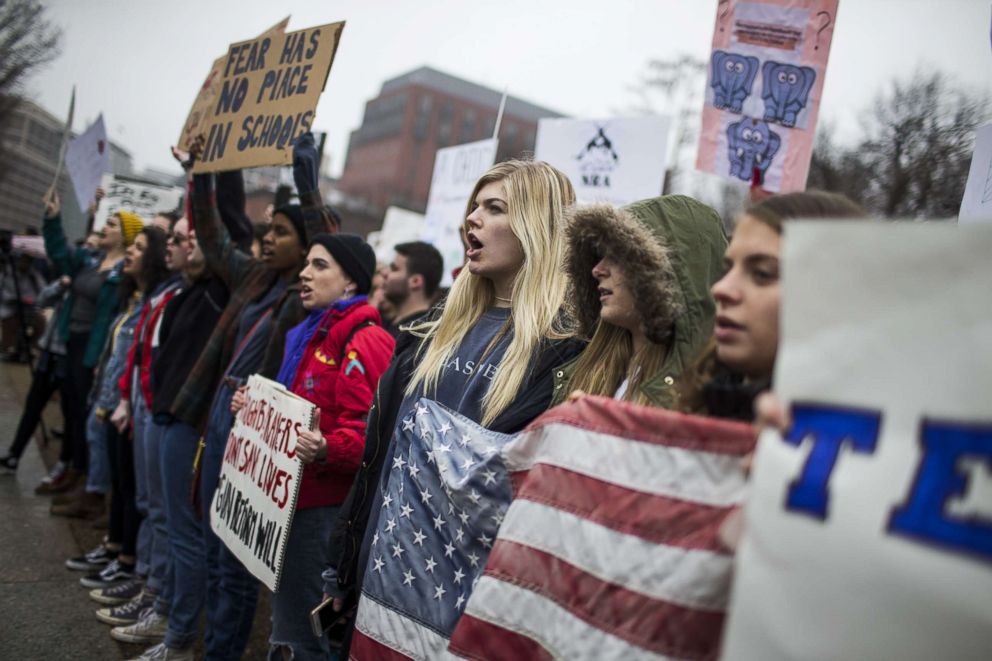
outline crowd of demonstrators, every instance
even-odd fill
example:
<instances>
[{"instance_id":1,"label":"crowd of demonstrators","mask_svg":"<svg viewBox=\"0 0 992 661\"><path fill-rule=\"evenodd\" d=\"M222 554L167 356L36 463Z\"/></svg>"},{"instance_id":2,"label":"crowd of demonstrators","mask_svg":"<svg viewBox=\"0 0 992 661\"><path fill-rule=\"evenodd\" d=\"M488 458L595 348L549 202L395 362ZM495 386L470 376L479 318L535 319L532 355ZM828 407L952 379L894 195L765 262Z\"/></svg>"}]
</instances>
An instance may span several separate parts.
<instances>
[{"instance_id":1,"label":"crowd of demonstrators","mask_svg":"<svg viewBox=\"0 0 992 661\"><path fill-rule=\"evenodd\" d=\"M863 218L864 212L841 195L817 192L775 195L749 206L740 216L729 245L717 212L689 197L668 195L620 207L605 205L577 206L569 178L545 162L513 160L496 164L475 183L462 227L466 258L449 291L442 291L443 259L435 247L419 241L397 244L389 266L378 266L372 249L361 237L340 232L342 219L321 200L317 184L319 157L310 133L293 144L293 173L298 203L279 203L266 226L253 227L246 214L242 173L191 174L202 143L180 157L188 173L187 217L163 213L147 226L135 215L119 211L82 247L71 250L62 229L58 196L48 196L42 234L57 277L33 295L33 305L55 308L51 322L37 342L40 353L20 423L1 467L14 471L50 397L59 390L66 430L59 465L36 491L53 496L54 515L96 518L110 500L107 535L98 547L66 561L99 606L96 616L117 640L148 646L139 659L191 659L199 639L206 659L240 659L246 651L261 585L212 531L209 515L231 429L246 401L246 381L257 374L279 382L319 411L315 430L300 432L294 451L303 468L278 591L271 598L269 659L328 659L348 652L349 636L332 641L311 631L310 611L325 599L345 616L362 590L405 411L425 396L489 430L511 434L521 430L552 406L589 395L725 418L752 420L755 395L769 389L778 345L779 257L782 225L802 218ZM435 597L426 584L409 586L425 604Z\"/></svg>"}]
</instances>

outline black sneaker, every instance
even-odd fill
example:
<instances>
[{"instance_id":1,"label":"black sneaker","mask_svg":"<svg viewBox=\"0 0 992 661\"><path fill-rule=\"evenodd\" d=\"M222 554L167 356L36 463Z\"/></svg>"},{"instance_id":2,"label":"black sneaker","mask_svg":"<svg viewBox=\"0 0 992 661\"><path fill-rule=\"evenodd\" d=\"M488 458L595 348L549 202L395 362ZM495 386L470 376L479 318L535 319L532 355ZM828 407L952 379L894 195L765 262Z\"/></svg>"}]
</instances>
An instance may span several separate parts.
<instances>
[{"instance_id":1,"label":"black sneaker","mask_svg":"<svg viewBox=\"0 0 992 661\"><path fill-rule=\"evenodd\" d=\"M143 582L140 577L111 587L93 590L88 594L92 600L100 604L110 606L116 606L124 604L130 601L135 597L142 592Z\"/></svg>"},{"instance_id":2,"label":"black sneaker","mask_svg":"<svg viewBox=\"0 0 992 661\"><path fill-rule=\"evenodd\" d=\"M100 570L117 557L118 552L109 550L105 546L101 545L81 556L68 559L65 564L66 568L71 570L92 572Z\"/></svg>"},{"instance_id":3,"label":"black sneaker","mask_svg":"<svg viewBox=\"0 0 992 661\"><path fill-rule=\"evenodd\" d=\"M132 564L125 564L116 559L108 563L106 567L102 570L88 575L80 579L80 583L83 587L90 588L102 588L111 587L135 578L135 566Z\"/></svg>"},{"instance_id":4,"label":"black sneaker","mask_svg":"<svg viewBox=\"0 0 992 661\"><path fill-rule=\"evenodd\" d=\"M141 592L128 602L122 605L100 609L96 611L96 618L103 623L115 626L126 626L134 624L140 619L146 610L150 609L155 600L155 596L147 593Z\"/></svg>"},{"instance_id":5,"label":"black sneaker","mask_svg":"<svg viewBox=\"0 0 992 661\"><path fill-rule=\"evenodd\" d=\"M19 463L17 457L9 456L0 457L0 475L11 474L15 474Z\"/></svg>"}]
</instances>

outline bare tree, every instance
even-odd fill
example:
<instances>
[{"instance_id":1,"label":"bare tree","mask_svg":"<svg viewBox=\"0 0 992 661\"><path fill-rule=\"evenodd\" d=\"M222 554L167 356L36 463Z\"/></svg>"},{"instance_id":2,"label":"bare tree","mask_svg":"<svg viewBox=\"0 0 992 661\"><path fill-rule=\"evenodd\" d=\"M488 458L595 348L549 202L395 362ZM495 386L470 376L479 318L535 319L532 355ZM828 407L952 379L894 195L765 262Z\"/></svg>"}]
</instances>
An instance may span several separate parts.
<instances>
[{"instance_id":1,"label":"bare tree","mask_svg":"<svg viewBox=\"0 0 992 661\"><path fill-rule=\"evenodd\" d=\"M988 99L960 87L947 74L940 72L919 72L906 81L894 81L890 89L880 94L865 112L862 124L862 137L854 148L840 148L834 142L831 126L821 127L814 150L808 186L841 192L858 201L871 212L887 217L918 217L941 218L957 215L969 169L975 129L988 119Z\"/></svg>"},{"instance_id":2,"label":"bare tree","mask_svg":"<svg viewBox=\"0 0 992 661\"><path fill-rule=\"evenodd\" d=\"M61 31L46 19L44 7L36 0L0 0L0 134L9 121L20 100L24 84L31 74L58 56ZM4 175L7 159L3 156L4 146L0 141L0 177Z\"/></svg>"}]
</instances>

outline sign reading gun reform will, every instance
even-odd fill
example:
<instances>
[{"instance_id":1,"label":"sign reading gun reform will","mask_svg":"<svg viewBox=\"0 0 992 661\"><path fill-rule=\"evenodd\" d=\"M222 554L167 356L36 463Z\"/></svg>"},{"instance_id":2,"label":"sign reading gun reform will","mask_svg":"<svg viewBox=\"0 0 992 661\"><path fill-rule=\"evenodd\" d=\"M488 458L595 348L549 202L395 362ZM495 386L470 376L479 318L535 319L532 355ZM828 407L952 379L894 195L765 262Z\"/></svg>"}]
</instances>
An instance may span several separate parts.
<instances>
[{"instance_id":1,"label":"sign reading gun reform will","mask_svg":"<svg viewBox=\"0 0 992 661\"><path fill-rule=\"evenodd\" d=\"M264 166L290 164L292 159L291 145L296 138L310 129L318 99L324 88L344 26L344 21L283 34L270 33L248 41L232 44L226 54L212 113L203 125L204 151L194 168L196 173Z\"/></svg>"}]
</instances>

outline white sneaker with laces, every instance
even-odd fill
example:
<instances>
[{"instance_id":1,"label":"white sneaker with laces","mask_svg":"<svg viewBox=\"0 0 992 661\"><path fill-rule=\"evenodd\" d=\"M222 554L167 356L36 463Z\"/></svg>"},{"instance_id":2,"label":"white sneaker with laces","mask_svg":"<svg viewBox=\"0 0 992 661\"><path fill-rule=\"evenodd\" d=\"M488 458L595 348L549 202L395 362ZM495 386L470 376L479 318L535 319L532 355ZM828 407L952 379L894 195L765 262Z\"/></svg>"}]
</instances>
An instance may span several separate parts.
<instances>
[{"instance_id":1,"label":"white sneaker with laces","mask_svg":"<svg viewBox=\"0 0 992 661\"><path fill-rule=\"evenodd\" d=\"M167 647L164 643L160 643L148 649L138 657L130 661L193 661L194 657L192 647L187 648L182 650L178 650Z\"/></svg>"},{"instance_id":2,"label":"white sneaker with laces","mask_svg":"<svg viewBox=\"0 0 992 661\"><path fill-rule=\"evenodd\" d=\"M111 635L114 639L122 642L151 644L163 641L167 630L168 618L148 609L136 623L130 625L114 627L111 631Z\"/></svg>"}]
</instances>

